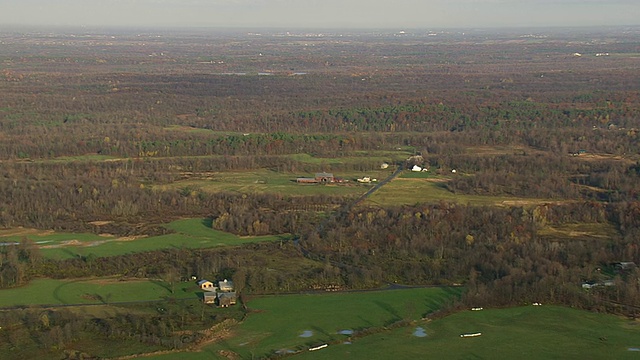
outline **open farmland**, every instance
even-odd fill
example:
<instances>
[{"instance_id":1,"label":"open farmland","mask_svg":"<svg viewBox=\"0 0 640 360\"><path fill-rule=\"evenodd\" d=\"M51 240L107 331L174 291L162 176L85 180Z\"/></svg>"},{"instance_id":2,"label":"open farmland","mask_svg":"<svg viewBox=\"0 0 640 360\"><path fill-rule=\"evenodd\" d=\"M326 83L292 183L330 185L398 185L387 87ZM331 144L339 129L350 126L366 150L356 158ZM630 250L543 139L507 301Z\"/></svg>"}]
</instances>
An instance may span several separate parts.
<instances>
[{"instance_id":1,"label":"open farmland","mask_svg":"<svg viewBox=\"0 0 640 360\"><path fill-rule=\"evenodd\" d=\"M486 309L482 311L466 311L429 322L419 321L409 326L357 339L350 344L332 344L328 348L313 352L304 352L293 358L308 359L345 358L356 359L413 359L426 357L436 359L586 359L636 359L640 348L640 325L637 321L624 319L614 316L555 306L529 306L501 309ZM481 336L461 339L460 334L481 332Z\"/></svg>"},{"instance_id":2,"label":"open farmland","mask_svg":"<svg viewBox=\"0 0 640 360\"><path fill-rule=\"evenodd\" d=\"M439 176L435 176L429 173L413 173L407 172L400 177L395 179L368 198L366 203L379 206L410 205L422 203L435 203L443 201L480 206L484 205L489 206L532 205L550 202L554 200L525 198L506 196L462 194L457 194L452 192L446 188L446 182L451 177Z\"/></svg>"},{"instance_id":3,"label":"open farmland","mask_svg":"<svg viewBox=\"0 0 640 360\"><path fill-rule=\"evenodd\" d=\"M181 283L175 287L175 293L171 293L171 285L160 280L138 279L119 280L118 278L97 278L93 279L66 280L42 279L35 280L28 285L18 288L3 290L0 300L0 307L6 307L36 305L94 304L159 300L169 296L181 298L197 297L195 293L197 289L192 283Z\"/></svg>"},{"instance_id":4,"label":"open farmland","mask_svg":"<svg viewBox=\"0 0 640 360\"><path fill-rule=\"evenodd\" d=\"M416 320L438 309L459 296L461 292L459 288L418 288L413 289L369 291L365 292L288 295L261 297L253 298L247 301L249 312L246 318L233 330L234 336L222 342L205 347L202 352L196 353L175 354L165 357L153 357L159 359L193 359L218 358L221 351L230 351L244 358L271 356L278 353L285 354L289 351L296 351L327 342L333 342L348 338L349 334L367 330L375 332L402 320Z\"/></svg>"},{"instance_id":5,"label":"open farmland","mask_svg":"<svg viewBox=\"0 0 640 360\"><path fill-rule=\"evenodd\" d=\"M302 172L298 173L278 173L266 170L246 172L226 172L210 174L207 179L197 178L177 181L168 185L159 185L154 188L163 191L177 189L192 189L209 193L224 192L232 192L244 194L261 193L271 193L290 196L323 195L354 197L365 193L370 187L355 183L355 178L370 174L389 174L378 171L374 171L355 173L351 172L345 173L340 172L333 175L349 179L350 183L325 185L317 184L296 184L296 177L313 177L313 173Z\"/></svg>"},{"instance_id":6,"label":"open farmland","mask_svg":"<svg viewBox=\"0 0 640 360\"><path fill-rule=\"evenodd\" d=\"M64 259L89 256L98 257L111 256L169 248L207 248L221 246L234 246L251 243L274 241L282 241L288 239L289 235L249 236L243 237L217 230L211 228L211 222L204 219L183 219L164 225L175 232L169 234L156 236L143 236L117 237L107 234L98 235L90 234L58 233L50 231L44 232L33 229L22 229L4 230L5 237L0 235L0 242L9 243L19 243L23 238L30 239L39 247L43 256L52 259Z\"/></svg>"}]
</instances>

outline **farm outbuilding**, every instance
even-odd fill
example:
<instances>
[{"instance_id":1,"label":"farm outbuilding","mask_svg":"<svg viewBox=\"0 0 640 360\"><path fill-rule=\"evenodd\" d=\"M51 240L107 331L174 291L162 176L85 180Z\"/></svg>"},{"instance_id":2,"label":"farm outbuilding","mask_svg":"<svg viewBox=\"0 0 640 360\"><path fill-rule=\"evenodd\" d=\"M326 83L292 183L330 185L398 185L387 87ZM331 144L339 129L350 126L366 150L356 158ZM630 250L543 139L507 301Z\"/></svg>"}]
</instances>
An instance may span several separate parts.
<instances>
[{"instance_id":1,"label":"farm outbuilding","mask_svg":"<svg viewBox=\"0 0 640 360\"><path fill-rule=\"evenodd\" d=\"M320 183L331 183L335 181L334 175L331 173L322 172L320 173L316 173L315 176L315 180Z\"/></svg>"},{"instance_id":2,"label":"farm outbuilding","mask_svg":"<svg viewBox=\"0 0 640 360\"><path fill-rule=\"evenodd\" d=\"M222 293L218 293L218 305L221 307L228 307L237 303L237 297L235 292L226 292Z\"/></svg>"},{"instance_id":3,"label":"farm outbuilding","mask_svg":"<svg viewBox=\"0 0 640 360\"><path fill-rule=\"evenodd\" d=\"M216 302L217 294L216 292L205 292L203 295L203 300L205 304L213 304Z\"/></svg>"},{"instance_id":4,"label":"farm outbuilding","mask_svg":"<svg viewBox=\"0 0 640 360\"><path fill-rule=\"evenodd\" d=\"M337 181L338 181L334 176L332 173L320 172L321 173L316 173L314 178L306 177L301 177L296 179L297 184L298 183L308 183L312 184L321 183L333 183Z\"/></svg>"},{"instance_id":5,"label":"farm outbuilding","mask_svg":"<svg viewBox=\"0 0 640 360\"><path fill-rule=\"evenodd\" d=\"M300 177L302 178L297 178L296 181L298 183L314 184L318 183L317 182L315 178L310 178Z\"/></svg>"},{"instance_id":6,"label":"farm outbuilding","mask_svg":"<svg viewBox=\"0 0 640 360\"><path fill-rule=\"evenodd\" d=\"M198 280L197 284L202 290L206 290L210 291L214 289L214 284L210 281L204 279L199 281Z\"/></svg>"},{"instance_id":7,"label":"farm outbuilding","mask_svg":"<svg viewBox=\"0 0 640 360\"><path fill-rule=\"evenodd\" d=\"M230 292L234 290L233 282L226 279L222 280L224 281L219 281L219 291L222 292Z\"/></svg>"}]
</instances>

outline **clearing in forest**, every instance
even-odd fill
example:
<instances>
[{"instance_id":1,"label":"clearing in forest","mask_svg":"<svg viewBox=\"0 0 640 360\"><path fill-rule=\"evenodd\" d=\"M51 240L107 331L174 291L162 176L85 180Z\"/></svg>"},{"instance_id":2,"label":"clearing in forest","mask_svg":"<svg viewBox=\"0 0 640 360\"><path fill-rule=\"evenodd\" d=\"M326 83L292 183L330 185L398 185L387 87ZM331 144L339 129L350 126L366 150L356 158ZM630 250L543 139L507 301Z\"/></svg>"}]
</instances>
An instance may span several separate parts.
<instances>
[{"instance_id":1,"label":"clearing in forest","mask_svg":"<svg viewBox=\"0 0 640 360\"><path fill-rule=\"evenodd\" d=\"M513 206L514 204L525 205L531 205L554 202L553 200L543 199L535 199L501 196L486 196L480 195L458 194L453 193L446 188L447 177L432 175L429 173L406 173L395 179L381 188L367 199L366 203L372 205L381 205L385 206L402 205L412 205L418 203L435 203L440 201L455 202L463 204L495 206Z\"/></svg>"},{"instance_id":2,"label":"clearing in forest","mask_svg":"<svg viewBox=\"0 0 640 360\"><path fill-rule=\"evenodd\" d=\"M544 238L550 238L556 240L610 240L614 237L619 235L619 231L613 223L568 223L567 224L547 225L538 230L537 234Z\"/></svg>"},{"instance_id":3,"label":"clearing in forest","mask_svg":"<svg viewBox=\"0 0 640 360\"><path fill-rule=\"evenodd\" d=\"M295 182L298 177L313 177L313 173L305 171L293 173L284 173L265 170L256 170L255 171L225 172L207 173L207 177L194 176L184 180L180 180L167 185L158 185L153 188L160 190L183 189L190 189L209 193L232 192L244 194L263 193L272 193L295 196L318 195L345 196L359 196L368 190L369 186L358 184L355 179L364 176L385 178L389 172L372 171L366 172L334 172L335 176L350 180L346 184L300 184Z\"/></svg>"},{"instance_id":4,"label":"clearing in forest","mask_svg":"<svg viewBox=\"0 0 640 360\"><path fill-rule=\"evenodd\" d=\"M99 235L87 233L60 233L30 229L4 230L9 236L0 236L0 243L19 243L22 238L28 238L38 245L44 257L56 259L65 259L91 255L96 257L113 256L131 253L157 250L165 248L207 248L219 246L231 246L257 242L276 241L290 238L287 234L278 235L256 236L241 237L233 234L217 230L211 228L211 223L207 219L193 218L179 220L163 225L176 232L170 234L147 237L118 237L106 234Z\"/></svg>"}]
</instances>

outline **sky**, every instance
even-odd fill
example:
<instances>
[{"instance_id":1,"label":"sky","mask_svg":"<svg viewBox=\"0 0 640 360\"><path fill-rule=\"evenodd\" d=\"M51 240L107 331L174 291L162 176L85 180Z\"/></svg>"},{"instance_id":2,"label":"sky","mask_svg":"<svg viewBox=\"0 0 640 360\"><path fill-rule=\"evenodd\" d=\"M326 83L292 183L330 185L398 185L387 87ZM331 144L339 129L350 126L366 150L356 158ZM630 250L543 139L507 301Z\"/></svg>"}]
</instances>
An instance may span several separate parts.
<instances>
[{"instance_id":1,"label":"sky","mask_svg":"<svg viewBox=\"0 0 640 360\"><path fill-rule=\"evenodd\" d=\"M162 28L185 27L300 28L437 28L587 26L640 25L640 0L0 0L0 25L41 25L103 27L157 27Z\"/></svg>"}]
</instances>

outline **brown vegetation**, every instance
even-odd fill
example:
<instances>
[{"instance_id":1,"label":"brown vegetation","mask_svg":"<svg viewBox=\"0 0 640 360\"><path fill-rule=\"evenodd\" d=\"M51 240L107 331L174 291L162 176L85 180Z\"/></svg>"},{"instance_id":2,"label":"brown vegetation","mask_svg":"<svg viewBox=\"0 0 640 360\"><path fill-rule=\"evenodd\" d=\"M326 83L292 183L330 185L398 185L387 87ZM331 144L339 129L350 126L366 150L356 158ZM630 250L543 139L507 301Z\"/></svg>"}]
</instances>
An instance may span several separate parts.
<instances>
[{"instance_id":1,"label":"brown vegetation","mask_svg":"<svg viewBox=\"0 0 640 360\"><path fill-rule=\"evenodd\" d=\"M0 288L22 286L35 277L74 278L92 276L189 277L193 274L233 278L239 292L259 294L297 291L334 286L351 290L374 287L390 282L422 285L464 283L468 290L463 300L475 305L503 305L542 301L634 315L640 305L639 270L613 271L611 262L640 261L637 239L640 234L640 79L637 68L638 29L603 34L574 32L527 40L514 33L449 33L438 36L396 37L367 33L318 37L247 36L238 34L119 34L117 40L101 35L1 33L0 63L0 235L25 236L18 244L0 245ZM354 198L320 195L291 196L273 193L209 193L194 187L159 187L192 177L214 182L216 172L263 169L279 173L370 172L380 168L380 154L420 155L421 163L442 174L457 173L438 184L452 194L499 196L542 200L503 202L501 206L477 207L443 202L382 207L350 206ZM0 350L35 347L49 355L85 356L68 345L89 338L147 344L155 350L185 349L207 336L185 339L175 336L186 320L204 330L224 320L172 303L175 312L155 316L127 312L88 319L69 311L28 309L0 313L2 324L15 324L0 333ZM44 259L28 236L53 230L113 234L118 242L169 232L162 224L183 217L207 218L213 228L241 235L292 233L296 241L214 249L171 249L101 258L91 256L62 260ZM577 223L602 224L611 234L595 236L588 232L553 232ZM606 46L612 57L572 57L595 43ZM612 279L616 286L583 291L580 282ZM304 162L298 155L305 154L328 161Z\"/></svg>"}]
</instances>

